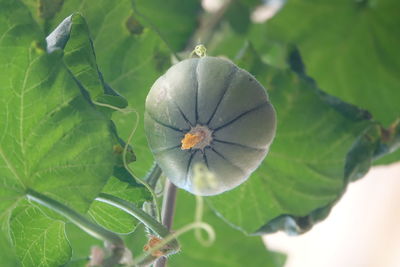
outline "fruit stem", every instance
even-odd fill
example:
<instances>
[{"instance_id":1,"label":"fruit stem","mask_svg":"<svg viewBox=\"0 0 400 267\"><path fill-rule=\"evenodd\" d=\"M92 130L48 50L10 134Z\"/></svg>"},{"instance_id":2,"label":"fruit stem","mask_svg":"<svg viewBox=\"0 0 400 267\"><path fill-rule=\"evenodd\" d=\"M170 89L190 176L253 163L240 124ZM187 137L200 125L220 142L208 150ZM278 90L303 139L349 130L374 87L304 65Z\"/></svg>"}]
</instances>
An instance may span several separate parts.
<instances>
[{"instance_id":1,"label":"fruit stem","mask_svg":"<svg viewBox=\"0 0 400 267\"><path fill-rule=\"evenodd\" d=\"M155 190L157 183L162 173L161 168L157 165L159 164L153 163L153 166L150 171L147 175L144 180L148 183L150 187L152 187L153 190Z\"/></svg>"}]
</instances>

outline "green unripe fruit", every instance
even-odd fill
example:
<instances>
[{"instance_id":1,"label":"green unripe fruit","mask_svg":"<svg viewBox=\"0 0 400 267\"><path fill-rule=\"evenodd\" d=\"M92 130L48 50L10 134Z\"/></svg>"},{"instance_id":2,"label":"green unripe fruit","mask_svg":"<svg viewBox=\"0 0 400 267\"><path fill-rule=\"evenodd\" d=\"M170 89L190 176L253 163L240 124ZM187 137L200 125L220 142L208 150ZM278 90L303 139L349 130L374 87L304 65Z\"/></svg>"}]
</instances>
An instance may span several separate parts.
<instances>
[{"instance_id":1,"label":"green unripe fruit","mask_svg":"<svg viewBox=\"0 0 400 267\"><path fill-rule=\"evenodd\" d=\"M157 162L166 176L177 186L197 195L215 195L231 189L244 182L259 165L266 155L275 134L276 122L275 112L262 85L250 74L227 60L213 57L205 57L184 60L173 66L154 83L146 99L145 130L150 147Z\"/></svg>"}]
</instances>

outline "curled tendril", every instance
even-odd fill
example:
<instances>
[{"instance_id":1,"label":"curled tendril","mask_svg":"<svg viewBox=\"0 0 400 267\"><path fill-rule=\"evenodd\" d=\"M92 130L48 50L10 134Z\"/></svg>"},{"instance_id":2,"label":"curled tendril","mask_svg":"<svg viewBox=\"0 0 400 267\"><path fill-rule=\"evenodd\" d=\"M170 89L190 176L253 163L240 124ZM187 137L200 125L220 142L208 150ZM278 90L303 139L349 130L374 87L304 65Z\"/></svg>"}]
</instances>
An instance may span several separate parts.
<instances>
[{"instance_id":1,"label":"curled tendril","mask_svg":"<svg viewBox=\"0 0 400 267\"><path fill-rule=\"evenodd\" d=\"M155 213L157 217L156 217L158 221L161 221L161 216L158 207L157 200L156 202L157 197L156 194L151 186L146 182L141 179L137 178L133 171L129 166L126 159L129 146L137 129L139 122L139 118L140 118L139 114L137 110L133 108L124 108L122 109L112 105L103 103L96 102L92 102L95 104L99 106L106 107L117 111L122 113L123 114L127 114L134 113L135 115L135 122L130 133L125 145L123 149L122 157L123 161L123 164L125 168L132 176L136 181L144 186L148 189L151 194L153 199L152 204L154 208Z\"/></svg>"},{"instance_id":2,"label":"curled tendril","mask_svg":"<svg viewBox=\"0 0 400 267\"><path fill-rule=\"evenodd\" d=\"M195 221L194 226L198 225L194 229L195 236L198 242L204 246L211 246L215 240L215 232L211 225L210 225L206 223L202 222L203 209L204 203L203 197L199 196L196 196L196 206ZM202 235L201 231L202 229L207 232L208 239L205 239Z\"/></svg>"},{"instance_id":3,"label":"curled tendril","mask_svg":"<svg viewBox=\"0 0 400 267\"><path fill-rule=\"evenodd\" d=\"M217 186L215 174L209 171L207 167L203 164L196 164L194 167L194 179L193 177L194 184L194 188L200 189L200 188L205 186L208 187L212 187ZM201 229L203 229L198 227L194 229L195 232L195 236L199 243L200 243L204 246L210 246L214 241L215 235L214 231L212 233L206 230L208 234L209 240L204 239L201 233ZM204 206L204 201L202 196L196 195L195 223L202 223L202 218Z\"/></svg>"},{"instance_id":4,"label":"curled tendril","mask_svg":"<svg viewBox=\"0 0 400 267\"><path fill-rule=\"evenodd\" d=\"M200 45L196 45L196 46L192 52L191 51L190 57L194 56L192 55L197 55L199 57L203 57L207 56L207 51L206 47L202 44L198 44Z\"/></svg>"}]
</instances>

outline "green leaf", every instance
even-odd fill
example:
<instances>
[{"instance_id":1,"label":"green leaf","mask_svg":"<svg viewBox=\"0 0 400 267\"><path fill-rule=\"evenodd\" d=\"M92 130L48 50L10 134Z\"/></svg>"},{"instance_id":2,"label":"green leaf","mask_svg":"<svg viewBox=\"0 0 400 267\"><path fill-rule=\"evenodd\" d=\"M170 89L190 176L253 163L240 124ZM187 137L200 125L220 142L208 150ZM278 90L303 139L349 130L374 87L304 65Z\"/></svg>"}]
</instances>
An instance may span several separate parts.
<instances>
[{"instance_id":1,"label":"green leaf","mask_svg":"<svg viewBox=\"0 0 400 267\"><path fill-rule=\"evenodd\" d=\"M0 231L0 250L2 253L2 255L0 259L0 266L14 267L18 267L21 266L19 262L16 257L15 250L12 246L11 238L8 237L4 231Z\"/></svg>"},{"instance_id":2,"label":"green leaf","mask_svg":"<svg viewBox=\"0 0 400 267\"><path fill-rule=\"evenodd\" d=\"M91 247L94 246L102 247L103 242L95 238L84 232L77 226L71 223L66 223L65 228L66 235L72 248L72 255L71 262L78 261L82 259L87 260L91 252Z\"/></svg>"},{"instance_id":3,"label":"green leaf","mask_svg":"<svg viewBox=\"0 0 400 267\"><path fill-rule=\"evenodd\" d=\"M65 19L46 39L47 43L47 51L50 53L58 49L64 49L64 60L68 68L82 87L86 90L90 97L97 103L108 104L120 108L125 108L128 104L126 100L104 82L102 75L99 70L97 64L94 50L88 27L84 18L78 14L73 14Z\"/></svg>"},{"instance_id":4,"label":"green leaf","mask_svg":"<svg viewBox=\"0 0 400 267\"><path fill-rule=\"evenodd\" d=\"M114 177L111 178L101 192L119 197L134 204L138 207L141 207L145 201L151 201L151 194L143 185L136 183L133 177L122 167L114 169ZM129 233L133 231L139 222L135 218L123 211L108 204L100 202L93 202L88 212L88 213L96 222L109 229L115 232L122 233ZM130 180L130 183L125 182Z\"/></svg>"},{"instance_id":5,"label":"green leaf","mask_svg":"<svg viewBox=\"0 0 400 267\"><path fill-rule=\"evenodd\" d=\"M104 91L102 82L100 78L100 74L97 68L95 55L92 47L88 28L84 18L78 14L74 14L64 20L62 24L56 28L56 30L46 38L48 45L48 49L50 53L53 48L49 47L49 43L52 39L53 35L55 35L55 39L62 34L68 36L68 41L63 45L64 53L64 59L68 67L74 75L74 76L88 92L91 96L94 99L103 94ZM62 31L58 30L61 25ZM69 32L64 33L66 28Z\"/></svg>"},{"instance_id":6,"label":"green leaf","mask_svg":"<svg viewBox=\"0 0 400 267\"><path fill-rule=\"evenodd\" d=\"M65 18L75 12L80 12L87 20L94 38L94 43L96 43L96 36L106 33L108 43L118 41L119 37L115 41L113 33L120 34L120 29L124 28L124 34L140 35L143 31L143 26L148 27L157 32L168 45L171 51L177 52L183 49L197 26L198 16L201 10L201 1L197 0L189 0L185 1L173 0L164 1L160 0L147 1L141 0L121 0L116 3L108 0L89 1L73 0L65 0L61 9L57 9L53 16L46 19L36 16L37 20L42 24L46 32L48 33ZM23 0L30 8L33 14L37 14L41 4L36 0Z\"/></svg>"},{"instance_id":7,"label":"green leaf","mask_svg":"<svg viewBox=\"0 0 400 267\"><path fill-rule=\"evenodd\" d=\"M342 194L350 178L366 170L358 164L370 160L375 148L373 144L364 149L360 149L355 143L373 124L368 118L368 113L358 109L320 91L312 80L304 75L300 75L288 70L279 70L262 63L250 46L242 57L238 64L253 73L267 88L270 99L276 110L278 124L276 137L265 160L244 184L233 190L214 197L207 198L209 204L230 223L247 233L275 231L282 228L290 232L302 232L308 229L317 221L326 216L330 208ZM369 158L356 158L360 155L357 151L363 154L368 152ZM356 152L348 158L348 151L354 147ZM302 70L299 61L296 66L298 73Z\"/></svg>"},{"instance_id":8,"label":"green leaf","mask_svg":"<svg viewBox=\"0 0 400 267\"><path fill-rule=\"evenodd\" d=\"M14 220L14 224L8 225L8 221L13 210L29 187L59 201L81 212L85 212L111 175L116 158L113 152L113 146L117 141L110 121L90 103L81 93L81 89L71 76L64 64L60 53L46 54L43 46L44 36L39 28L34 22L27 9L17 1L4 0L0 2L0 120L0 200L0 215L3 225L2 230L8 231L10 227L16 233L20 228L15 224L23 219ZM35 211L29 213L31 220L43 221L43 227L49 227L49 243L54 239L54 234L61 241L61 223L47 224L48 219ZM55 244L51 249L52 256L51 260L57 262L65 261L64 247ZM22 237L15 234L14 242L21 250L16 254L21 255L25 242ZM30 224L26 222L20 226L29 230ZM22 219L29 216L21 213Z\"/></svg>"},{"instance_id":9,"label":"green leaf","mask_svg":"<svg viewBox=\"0 0 400 267\"><path fill-rule=\"evenodd\" d=\"M236 33L229 24L222 24L219 30L208 46L208 50L210 55L218 56L222 55L229 58L234 59L238 56L238 52L249 42L254 46L258 53L258 57L270 65L280 68L287 68L287 64L286 60L287 56L288 45L272 41L267 38L267 32L263 24L251 24L245 35ZM222 38L218 36L224 36Z\"/></svg>"},{"instance_id":10,"label":"green leaf","mask_svg":"<svg viewBox=\"0 0 400 267\"><path fill-rule=\"evenodd\" d=\"M49 21L53 19L61 9L63 5L66 0L21 0L25 5L31 12L31 16L34 18L38 25L43 28L45 33L49 33L49 25L50 27Z\"/></svg>"},{"instance_id":11,"label":"green leaf","mask_svg":"<svg viewBox=\"0 0 400 267\"><path fill-rule=\"evenodd\" d=\"M386 155L382 158L378 159L372 163L375 165L385 165L390 164L399 160L400 158L400 150L397 148L395 152Z\"/></svg>"},{"instance_id":12,"label":"green leaf","mask_svg":"<svg viewBox=\"0 0 400 267\"><path fill-rule=\"evenodd\" d=\"M227 20L230 24L233 30L240 34L243 34L247 32L251 23L250 18L251 10L245 6L245 4L238 1L233 1L229 6L227 11L226 12L225 16Z\"/></svg>"},{"instance_id":13,"label":"green leaf","mask_svg":"<svg viewBox=\"0 0 400 267\"><path fill-rule=\"evenodd\" d=\"M40 209L33 206L27 201L24 201L14 210L10 221L11 233L17 255L20 261L22 266L58 266L67 262L71 256L72 252L67 239L64 233L64 222L51 219L42 213Z\"/></svg>"},{"instance_id":14,"label":"green leaf","mask_svg":"<svg viewBox=\"0 0 400 267\"><path fill-rule=\"evenodd\" d=\"M252 237L246 236L239 231L228 226L210 210L207 207L204 213L203 220L211 225L214 229L216 233L216 241L209 247L202 246L196 239L193 232L189 232L179 237L179 241L181 245L182 252L168 258L169 265L177 267L190 266L196 267L198 266L217 267L227 266L234 267L252 266L275 267L284 266L285 257L281 254L273 252L267 250L260 237ZM176 230L192 222L196 203L193 196L179 189L177 201L176 215L174 221L174 229Z\"/></svg>"},{"instance_id":15,"label":"green leaf","mask_svg":"<svg viewBox=\"0 0 400 267\"><path fill-rule=\"evenodd\" d=\"M372 113L373 117L387 127L400 117L400 106L397 101L400 97L400 54L397 50L400 46L400 17L398 13L400 2L395 0L374 1L370 0L354 1L337 1L331 2L319 0L315 1L295 0L297 1L289 1L280 13L265 25L269 38L298 44L309 74L316 79L321 87L327 92L355 105L368 110Z\"/></svg>"},{"instance_id":16,"label":"green leaf","mask_svg":"<svg viewBox=\"0 0 400 267\"><path fill-rule=\"evenodd\" d=\"M2 2L0 18L5 26L0 33L3 37L0 44L1 88L1 98L0 121L2 132L0 145L1 183L8 191L2 194L2 197L22 196L27 187L46 193L66 204L84 211L109 177L115 160L112 151L113 137L110 130L110 122L90 105L82 95L79 89L62 64L59 53L48 55L37 45L43 38L38 29L31 20L28 12L20 6L12 7Z\"/></svg>"},{"instance_id":17,"label":"green leaf","mask_svg":"<svg viewBox=\"0 0 400 267\"><path fill-rule=\"evenodd\" d=\"M257 57L268 63L270 65L284 69L289 67L287 60L289 51L291 50L292 45L276 42L268 39L268 29L263 24L253 24L246 35L247 40L243 38L243 36L235 33L230 27L223 27L220 34L224 34L224 38L220 40L217 38L213 41L210 47L210 53L218 55L223 55L230 58L235 58L238 51L250 40L258 52ZM375 164L387 164L396 161L400 159L399 143L398 138L399 130L395 127L398 127L400 121L396 120L387 127L379 126L381 133L381 139L377 141L380 147L377 150L373 158ZM352 90L355 88L348 88L348 90Z\"/></svg>"},{"instance_id":18,"label":"green leaf","mask_svg":"<svg viewBox=\"0 0 400 267\"><path fill-rule=\"evenodd\" d=\"M137 120L140 120L135 131L132 143L136 156L140 164L133 164L132 167L138 177L144 177L147 173L153 163L153 156L148 147L146 137L144 133L144 126L142 122L144 114L144 108L146 96L152 85L155 81L170 65L169 55L165 46L154 32L146 29L140 36L127 36L115 34L115 43L107 46L98 45L103 48L98 51L98 60L99 64L102 68L104 76L111 86L120 91L129 101L130 105L139 113L137 118L134 113L129 114L113 113L113 120L116 124L120 136L126 139L131 132ZM99 43L104 41L99 38Z\"/></svg>"},{"instance_id":19,"label":"green leaf","mask_svg":"<svg viewBox=\"0 0 400 267\"><path fill-rule=\"evenodd\" d=\"M84 16L90 29L91 36L96 52L97 64L109 86L117 90L129 101L131 107L138 112L139 118L134 113L124 114L117 112L113 112L113 120L121 137L126 140L138 118L139 123L134 135L132 144L137 158L140 163L132 165L136 175L142 178L153 164L153 157L147 146L147 142L144 132L142 121L144 112L144 104L147 93L153 83L170 65L170 52L157 34L149 28L144 28L140 31L134 31L132 23L138 23L137 18L133 13L131 0L122 0L116 3L104 0L94 1L67 0L61 10L50 22L54 27L72 13L79 12ZM135 26L140 28L140 23Z\"/></svg>"},{"instance_id":20,"label":"green leaf","mask_svg":"<svg viewBox=\"0 0 400 267\"><path fill-rule=\"evenodd\" d=\"M133 0L134 11L138 16L138 18L143 24L152 28L157 32L175 53L184 49L194 31L197 26L198 15L201 8L201 4L199 0L187 0L183 1L179 0L155 0L151 1L141 0Z\"/></svg>"},{"instance_id":21,"label":"green leaf","mask_svg":"<svg viewBox=\"0 0 400 267\"><path fill-rule=\"evenodd\" d=\"M91 249L93 246L102 247L102 242L82 232L83 231L74 225L69 223L70 224L66 224L66 233L71 244L73 251L73 255L71 261L64 267L86 267L89 260L88 256L91 252ZM146 230L143 224L139 224L132 233L120 236L124 239L125 246L132 252L134 256L139 256L143 250L143 246L148 242L147 234Z\"/></svg>"}]
</instances>

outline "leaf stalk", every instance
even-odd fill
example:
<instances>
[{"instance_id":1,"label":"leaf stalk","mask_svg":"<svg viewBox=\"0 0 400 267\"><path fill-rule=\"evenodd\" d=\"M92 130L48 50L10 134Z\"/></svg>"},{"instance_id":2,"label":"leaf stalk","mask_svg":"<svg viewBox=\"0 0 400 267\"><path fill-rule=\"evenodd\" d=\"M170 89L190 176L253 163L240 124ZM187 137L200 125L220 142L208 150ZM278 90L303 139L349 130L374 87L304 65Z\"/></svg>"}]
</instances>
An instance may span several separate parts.
<instances>
[{"instance_id":1,"label":"leaf stalk","mask_svg":"<svg viewBox=\"0 0 400 267\"><path fill-rule=\"evenodd\" d=\"M47 196L35 191L29 188L26 193L27 198L31 201L35 202L52 210L63 216L71 222L90 235L98 239L105 241L107 246L111 246L112 254L109 258L104 260L103 266L113 266L118 263L123 256L125 251L125 247L122 239L116 234L94 223L79 213L65 205Z\"/></svg>"}]
</instances>

